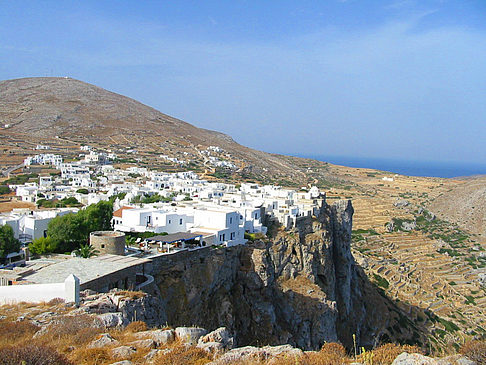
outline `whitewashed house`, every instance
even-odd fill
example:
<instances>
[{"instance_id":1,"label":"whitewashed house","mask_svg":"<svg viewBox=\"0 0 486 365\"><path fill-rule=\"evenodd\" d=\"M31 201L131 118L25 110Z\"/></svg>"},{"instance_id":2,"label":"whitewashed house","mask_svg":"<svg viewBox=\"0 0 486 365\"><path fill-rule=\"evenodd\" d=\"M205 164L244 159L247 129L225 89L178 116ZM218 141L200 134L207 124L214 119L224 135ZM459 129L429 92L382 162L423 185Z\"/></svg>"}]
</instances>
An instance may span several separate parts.
<instances>
[{"instance_id":1,"label":"whitewashed house","mask_svg":"<svg viewBox=\"0 0 486 365\"><path fill-rule=\"evenodd\" d=\"M20 185L16 186L16 196L20 197L22 201L34 203L37 199L37 196L39 188L37 184L38 183L28 183L24 185Z\"/></svg>"},{"instance_id":2,"label":"whitewashed house","mask_svg":"<svg viewBox=\"0 0 486 365\"><path fill-rule=\"evenodd\" d=\"M220 244L228 247L243 244L247 241L244 237L244 228L240 226L240 214L237 212L228 208L221 207L218 209L213 209L199 208L194 210L194 226L191 230L191 232L195 232L209 234L213 234L215 237L214 244Z\"/></svg>"}]
</instances>

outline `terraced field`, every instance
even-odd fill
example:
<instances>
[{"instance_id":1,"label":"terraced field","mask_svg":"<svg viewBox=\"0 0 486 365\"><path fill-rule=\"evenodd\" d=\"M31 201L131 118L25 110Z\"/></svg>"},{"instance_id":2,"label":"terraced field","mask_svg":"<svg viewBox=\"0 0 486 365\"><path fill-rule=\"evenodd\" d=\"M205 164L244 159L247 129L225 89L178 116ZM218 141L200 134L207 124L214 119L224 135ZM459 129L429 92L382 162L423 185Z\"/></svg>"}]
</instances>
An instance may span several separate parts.
<instances>
[{"instance_id":1,"label":"terraced field","mask_svg":"<svg viewBox=\"0 0 486 365\"><path fill-rule=\"evenodd\" d=\"M459 344L472 337L486 333L484 326L486 315L486 301L483 290L480 286L477 279L478 272L482 269L472 267L464 256L450 256L447 251L440 252L442 247L437 240L428 238L421 232L396 232L381 234L360 234L359 240L355 240L353 244L354 255L361 264L371 279L384 289L387 295L402 302L411 307L416 307L453 323L453 326L443 325L440 321L435 323L429 319L432 332L436 334L436 340L445 344L449 342ZM415 316L414 321L421 321Z\"/></svg>"}]
</instances>

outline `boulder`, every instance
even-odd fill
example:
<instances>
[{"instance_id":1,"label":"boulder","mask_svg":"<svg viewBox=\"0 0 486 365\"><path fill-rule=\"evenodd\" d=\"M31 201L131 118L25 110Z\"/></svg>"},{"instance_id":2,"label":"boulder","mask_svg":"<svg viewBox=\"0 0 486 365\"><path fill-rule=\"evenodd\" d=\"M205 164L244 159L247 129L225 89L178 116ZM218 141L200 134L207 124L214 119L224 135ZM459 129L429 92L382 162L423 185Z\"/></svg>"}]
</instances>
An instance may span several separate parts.
<instances>
[{"instance_id":1,"label":"boulder","mask_svg":"<svg viewBox=\"0 0 486 365\"><path fill-rule=\"evenodd\" d=\"M406 207L411 204L406 200L404 199L399 199L395 201L393 205L396 207L400 208L405 207Z\"/></svg>"},{"instance_id":2,"label":"boulder","mask_svg":"<svg viewBox=\"0 0 486 365\"><path fill-rule=\"evenodd\" d=\"M478 280L480 285L484 287L486 287L486 273L479 273L478 276Z\"/></svg>"},{"instance_id":3,"label":"boulder","mask_svg":"<svg viewBox=\"0 0 486 365\"><path fill-rule=\"evenodd\" d=\"M118 358L123 359L128 357L135 353L137 351L135 347L131 346L121 346L113 349L112 349L111 353L114 358Z\"/></svg>"},{"instance_id":4,"label":"boulder","mask_svg":"<svg viewBox=\"0 0 486 365\"><path fill-rule=\"evenodd\" d=\"M107 333L102 333L104 334L101 334L86 347L91 348L99 348L107 346L112 346L117 345L120 343L118 341L114 339L111 335Z\"/></svg>"},{"instance_id":5,"label":"boulder","mask_svg":"<svg viewBox=\"0 0 486 365\"><path fill-rule=\"evenodd\" d=\"M279 346L266 346L261 348L250 346L232 349L211 363L213 365L221 365L239 361L246 361L254 359L257 360L263 360L270 359L277 356L282 355L293 357L298 357L303 355L303 351L290 345L281 345Z\"/></svg>"},{"instance_id":6,"label":"boulder","mask_svg":"<svg viewBox=\"0 0 486 365\"><path fill-rule=\"evenodd\" d=\"M117 312L117 307L106 294L99 294L101 295L90 297L94 299L90 300L89 301L87 297L83 303L82 302L82 307L90 313L96 313L100 314L113 312Z\"/></svg>"},{"instance_id":7,"label":"boulder","mask_svg":"<svg viewBox=\"0 0 486 365\"><path fill-rule=\"evenodd\" d=\"M121 313L123 317L127 322L140 321L144 321L150 327L160 325L160 323L166 323L167 319L164 307L160 298L148 294L138 297L128 297L118 292L114 291L109 294L110 299L117 307L117 311Z\"/></svg>"},{"instance_id":8,"label":"boulder","mask_svg":"<svg viewBox=\"0 0 486 365\"><path fill-rule=\"evenodd\" d=\"M201 337L207 334L207 330L203 329L204 328L190 327L177 327L175 330L176 337L185 343L192 345L196 345L200 337Z\"/></svg>"},{"instance_id":9,"label":"boulder","mask_svg":"<svg viewBox=\"0 0 486 365\"><path fill-rule=\"evenodd\" d=\"M392 365L438 365L436 360L432 358L416 353L409 354L409 353L404 352L398 356L393 362Z\"/></svg>"},{"instance_id":10,"label":"boulder","mask_svg":"<svg viewBox=\"0 0 486 365\"><path fill-rule=\"evenodd\" d=\"M86 290L80 291L80 297L83 298L84 298L96 295L97 293L96 291L89 289L84 289Z\"/></svg>"},{"instance_id":11,"label":"boulder","mask_svg":"<svg viewBox=\"0 0 486 365\"><path fill-rule=\"evenodd\" d=\"M476 365L476 362L469 359L462 355L455 355L451 356L441 359L443 361L447 361L454 365Z\"/></svg>"},{"instance_id":12,"label":"boulder","mask_svg":"<svg viewBox=\"0 0 486 365\"><path fill-rule=\"evenodd\" d=\"M157 346L165 345L166 344L174 341L175 337L174 330L164 330L158 329L160 330L154 330L138 332L139 333L134 334L136 338L144 339L146 338L150 338L156 342Z\"/></svg>"},{"instance_id":13,"label":"boulder","mask_svg":"<svg viewBox=\"0 0 486 365\"><path fill-rule=\"evenodd\" d=\"M202 349L208 353L213 355L214 356L221 354L225 351L224 345L220 342L199 342L197 346L198 348Z\"/></svg>"},{"instance_id":14,"label":"boulder","mask_svg":"<svg viewBox=\"0 0 486 365\"><path fill-rule=\"evenodd\" d=\"M472 361L461 355L455 355L447 357L441 358L433 358L429 357L416 353L408 354L410 353L403 352L393 361L392 365L476 365L475 361Z\"/></svg>"},{"instance_id":15,"label":"boulder","mask_svg":"<svg viewBox=\"0 0 486 365\"><path fill-rule=\"evenodd\" d=\"M221 343L224 349L232 349L234 346L234 338L226 327L221 327L201 337L198 342L199 344L206 343Z\"/></svg>"},{"instance_id":16,"label":"boulder","mask_svg":"<svg viewBox=\"0 0 486 365\"><path fill-rule=\"evenodd\" d=\"M108 328L118 327L123 326L125 326L129 323L123 317L121 313L104 313L97 316L101 323L101 326Z\"/></svg>"},{"instance_id":17,"label":"boulder","mask_svg":"<svg viewBox=\"0 0 486 365\"><path fill-rule=\"evenodd\" d=\"M157 349L152 349L148 354L144 356L144 359L149 362L153 361L156 356L162 351Z\"/></svg>"},{"instance_id":18,"label":"boulder","mask_svg":"<svg viewBox=\"0 0 486 365\"><path fill-rule=\"evenodd\" d=\"M409 222L406 221L402 222L401 227L404 231L410 231L415 230L417 225L416 224L416 220Z\"/></svg>"},{"instance_id":19,"label":"boulder","mask_svg":"<svg viewBox=\"0 0 486 365\"><path fill-rule=\"evenodd\" d=\"M133 346L137 348L154 349L157 346L155 341L152 339L143 339L141 340L134 341L128 344L132 346Z\"/></svg>"}]
</instances>

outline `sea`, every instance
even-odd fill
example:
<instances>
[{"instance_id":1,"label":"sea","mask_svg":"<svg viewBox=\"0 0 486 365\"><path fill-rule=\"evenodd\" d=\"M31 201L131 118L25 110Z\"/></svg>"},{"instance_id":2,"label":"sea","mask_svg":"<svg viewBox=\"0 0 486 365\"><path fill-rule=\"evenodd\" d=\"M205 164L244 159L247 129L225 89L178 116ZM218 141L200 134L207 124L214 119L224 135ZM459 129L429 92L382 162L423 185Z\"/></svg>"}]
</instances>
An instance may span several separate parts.
<instances>
[{"instance_id":1,"label":"sea","mask_svg":"<svg viewBox=\"0 0 486 365\"><path fill-rule=\"evenodd\" d=\"M486 175L486 164L459 162L449 162L417 161L393 159L373 158L345 157L346 156L301 155L300 157L310 158L338 165L359 168L367 168L380 170L410 176L437 177L445 178L464 177L478 175Z\"/></svg>"}]
</instances>

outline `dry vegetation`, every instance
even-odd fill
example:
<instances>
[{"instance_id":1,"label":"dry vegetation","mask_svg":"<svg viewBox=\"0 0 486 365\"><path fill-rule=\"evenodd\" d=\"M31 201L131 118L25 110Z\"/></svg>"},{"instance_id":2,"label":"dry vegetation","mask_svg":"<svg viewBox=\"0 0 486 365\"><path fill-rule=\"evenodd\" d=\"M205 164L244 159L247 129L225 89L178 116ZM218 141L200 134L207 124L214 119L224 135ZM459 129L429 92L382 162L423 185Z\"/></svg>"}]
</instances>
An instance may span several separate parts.
<instances>
[{"instance_id":1,"label":"dry vegetation","mask_svg":"<svg viewBox=\"0 0 486 365\"><path fill-rule=\"evenodd\" d=\"M112 353L113 348L120 346L133 346L133 342L140 339L137 333L148 330L144 322L133 322L123 329L106 329L98 326L91 315L69 315L73 308L59 301L52 302L35 305L25 303L0 307L0 314L4 319L0 321L0 365L16 364L35 365L39 364L58 365L80 364L89 365L103 365L126 359L136 364L144 364L149 363L146 357L152 349L141 346L134 353L123 358L117 357ZM386 344L369 351L359 350L356 358L341 345L336 343L326 343L320 351L309 351L300 356L282 354L271 358L255 357L230 363L238 365L288 365L292 364L311 365L332 365L349 364L356 361L377 365L389 365L402 352L421 352L420 348L404 345ZM215 360L212 355L199 348L177 341L164 345L160 345L158 354L153 358L151 363L161 365L203 365ZM462 346L461 352L475 361L480 365L485 364L486 354L486 341L473 341ZM91 342L101 337L101 333L107 333L119 342L99 348L88 348ZM32 318L47 313L63 313L53 318L48 326L39 327L31 322Z\"/></svg>"}]
</instances>

